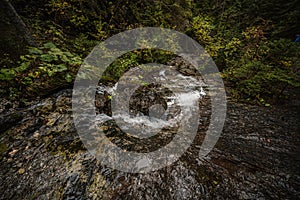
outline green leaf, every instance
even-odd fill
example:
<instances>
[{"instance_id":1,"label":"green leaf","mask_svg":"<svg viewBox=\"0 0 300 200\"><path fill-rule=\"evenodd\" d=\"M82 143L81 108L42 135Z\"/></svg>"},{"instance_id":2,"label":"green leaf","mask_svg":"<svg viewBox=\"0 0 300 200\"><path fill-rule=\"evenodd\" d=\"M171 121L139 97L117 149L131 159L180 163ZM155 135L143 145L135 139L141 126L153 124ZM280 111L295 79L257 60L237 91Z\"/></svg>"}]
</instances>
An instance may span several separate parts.
<instances>
[{"instance_id":1,"label":"green leaf","mask_svg":"<svg viewBox=\"0 0 300 200\"><path fill-rule=\"evenodd\" d=\"M65 80L68 82L72 82L73 78L72 77L68 72L65 77Z\"/></svg>"},{"instance_id":2,"label":"green leaf","mask_svg":"<svg viewBox=\"0 0 300 200\"><path fill-rule=\"evenodd\" d=\"M12 69L0 69L0 80L7 81L11 80L13 79L15 75L15 71Z\"/></svg>"},{"instance_id":3,"label":"green leaf","mask_svg":"<svg viewBox=\"0 0 300 200\"><path fill-rule=\"evenodd\" d=\"M50 53L56 55L63 55L63 52L58 48L51 48L51 50L47 53Z\"/></svg>"},{"instance_id":4,"label":"green leaf","mask_svg":"<svg viewBox=\"0 0 300 200\"><path fill-rule=\"evenodd\" d=\"M23 62L23 64L22 62L20 66L16 68L16 72L22 72L29 68L30 64L30 62Z\"/></svg>"},{"instance_id":5,"label":"green leaf","mask_svg":"<svg viewBox=\"0 0 300 200\"><path fill-rule=\"evenodd\" d=\"M29 52L30 54L34 54L39 55L43 53L43 51L35 47L31 47L30 49L29 47Z\"/></svg>"},{"instance_id":6,"label":"green leaf","mask_svg":"<svg viewBox=\"0 0 300 200\"><path fill-rule=\"evenodd\" d=\"M54 75L55 73L55 71L49 70L47 70L48 77L49 75L50 77Z\"/></svg>"},{"instance_id":7,"label":"green leaf","mask_svg":"<svg viewBox=\"0 0 300 200\"><path fill-rule=\"evenodd\" d=\"M55 55L51 54L44 54L42 55L41 55L40 59L42 60L40 61L48 62L57 61L58 59L59 58Z\"/></svg>"},{"instance_id":8,"label":"green leaf","mask_svg":"<svg viewBox=\"0 0 300 200\"><path fill-rule=\"evenodd\" d=\"M55 71L60 72L66 71L68 68L63 64L59 65L58 64L55 68L54 67Z\"/></svg>"},{"instance_id":9,"label":"green leaf","mask_svg":"<svg viewBox=\"0 0 300 200\"><path fill-rule=\"evenodd\" d=\"M60 57L61 61L65 62L65 63L70 61L69 57L68 59L66 55L60 55Z\"/></svg>"},{"instance_id":10,"label":"green leaf","mask_svg":"<svg viewBox=\"0 0 300 200\"><path fill-rule=\"evenodd\" d=\"M73 57L73 55L69 52L64 52L65 55L69 57Z\"/></svg>"},{"instance_id":11,"label":"green leaf","mask_svg":"<svg viewBox=\"0 0 300 200\"><path fill-rule=\"evenodd\" d=\"M44 46L43 44L44 48L51 49L52 48L56 48L56 44L55 46L52 42L47 42L49 43L45 43Z\"/></svg>"},{"instance_id":12,"label":"green leaf","mask_svg":"<svg viewBox=\"0 0 300 200\"><path fill-rule=\"evenodd\" d=\"M29 77L25 77L22 82L23 84L27 85L31 85L32 83L32 79Z\"/></svg>"}]
</instances>

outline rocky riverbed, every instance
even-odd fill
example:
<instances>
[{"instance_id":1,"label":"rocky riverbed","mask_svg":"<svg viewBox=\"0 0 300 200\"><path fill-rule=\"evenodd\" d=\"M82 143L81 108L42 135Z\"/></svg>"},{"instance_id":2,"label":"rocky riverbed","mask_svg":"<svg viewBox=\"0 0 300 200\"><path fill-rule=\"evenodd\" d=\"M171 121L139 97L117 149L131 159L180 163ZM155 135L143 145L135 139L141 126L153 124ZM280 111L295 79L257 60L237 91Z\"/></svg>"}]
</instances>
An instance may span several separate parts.
<instances>
[{"instance_id":1,"label":"rocky riverbed","mask_svg":"<svg viewBox=\"0 0 300 200\"><path fill-rule=\"evenodd\" d=\"M205 158L199 158L198 154L209 120L209 99L203 99L204 103L202 107L200 102L201 121L197 135L191 147L173 164L158 170L144 174L127 173L112 169L102 164L86 150L79 137L73 123L72 114L72 90L63 90L44 99L30 102L26 105L16 105L8 101L2 101L0 109L0 169L0 199L7 199L296 199L300 197L300 166L299 105L296 101L294 105L287 107L265 107L236 103L228 99L226 120L221 136L213 150ZM140 150L140 147L130 142L132 138L123 137L113 123L106 124L107 136L118 145L124 145L127 150ZM96 100L95 104L98 109L98 113L110 114L111 96L104 90ZM157 142L149 141L142 145L152 144L152 148L157 148L164 140L158 138ZM139 110L149 113L144 104L139 101Z\"/></svg>"}]
</instances>

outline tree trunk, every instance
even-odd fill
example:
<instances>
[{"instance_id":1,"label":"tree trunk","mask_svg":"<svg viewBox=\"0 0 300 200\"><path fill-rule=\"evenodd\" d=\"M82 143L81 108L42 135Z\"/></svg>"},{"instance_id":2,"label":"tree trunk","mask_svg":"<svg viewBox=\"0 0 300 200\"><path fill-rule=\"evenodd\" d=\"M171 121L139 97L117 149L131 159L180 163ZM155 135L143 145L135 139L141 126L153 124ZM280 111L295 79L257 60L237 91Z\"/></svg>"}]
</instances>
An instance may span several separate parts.
<instances>
[{"instance_id":1,"label":"tree trunk","mask_svg":"<svg viewBox=\"0 0 300 200\"><path fill-rule=\"evenodd\" d=\"M0 50L2 58L8 56L12 58L18 58L20 54L24 53L28 45L35 46L35 44L31 34L29 30L10 2L7 0L0 0L0 32L1 36L0 43Z\"/></svg>"}]
</instances>

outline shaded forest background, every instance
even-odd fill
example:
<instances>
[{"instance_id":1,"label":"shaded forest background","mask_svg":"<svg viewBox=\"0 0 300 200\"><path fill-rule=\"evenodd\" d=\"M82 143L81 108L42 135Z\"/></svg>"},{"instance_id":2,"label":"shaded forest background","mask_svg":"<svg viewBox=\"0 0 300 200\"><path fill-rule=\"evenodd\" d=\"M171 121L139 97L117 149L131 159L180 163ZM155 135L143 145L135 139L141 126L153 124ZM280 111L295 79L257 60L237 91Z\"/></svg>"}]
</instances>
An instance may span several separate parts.
<instances>
[{"instance_id":1,"label":"shaded forest background","mask_svg":"<svg viewBox=\"0 0 300 200\"><path fill-rule=\"evenodd\" d=\"M0 28L1 38L0 45L1 57L0 82L1 98L7 98L19 100L25 103L30 99L46 95L58 90L71 86L77 71L83 60L98 43L117 33L138 27L162 27L174 29L184 33L198 41L212 57L220 70L231 98L241 101L245 101L269 106L289 97L289 90L300 87L300 44L293 42L300 32L300 3L295 0L207 0L200 1L184 0L168 0L164 1L148 0L118 0L114 1L98 0L17 0L11 1L1 0L1 15ZM116 82L120 75L131 66L145 62L162 61L170 57L166 52L154 52L150 50L132 52L122 57L122 62L117 60L110 72L106 73L105 82Z\"/></svg>"}]
</instances>

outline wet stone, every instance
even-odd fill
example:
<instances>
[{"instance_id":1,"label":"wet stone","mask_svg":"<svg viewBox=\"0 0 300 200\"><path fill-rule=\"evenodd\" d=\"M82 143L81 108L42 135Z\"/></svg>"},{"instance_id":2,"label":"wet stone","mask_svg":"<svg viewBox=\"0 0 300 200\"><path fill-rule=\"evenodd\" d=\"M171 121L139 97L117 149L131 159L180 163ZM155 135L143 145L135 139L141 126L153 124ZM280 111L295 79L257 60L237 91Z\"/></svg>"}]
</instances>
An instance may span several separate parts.
<instances>
[{"instance_id":1,"label":"wet stone","mask_svg":"<svg viewBox=\"0 0 300 200\"><path fill-rule=\"evenodd\" d=\"M35 103L22 110L22 118L13 120L0 134L1 159L0 166L0 199L296 199L300 197L299 120L299 109L277 108L267 108L228 101L227 117L222 134L213 150L204 158L199 158L199 151L208 126L210 121L210 98L203 97L199 103L200 109L200 117L198 133L191 146L179 159L171 165L158 170L144 174L128 173L118 171L102 164L88 151L84 147L75 129L71 114L71 90L64 90ZM112 90L105 91L105 86L102 92L98 92L99 98L96 98L97 114L106 114L107 116L98 119L110 119L103 125L107 137L118 146L127 150L146 152L168 144L176 133L176 127L165 128L165 132L155 137L141 140L137 137L123 131L113 122L109 106L111 101L109 97ZM141 87L132 100L131 109L134 114L139 112L144 114L139 119L145 120L151 117L160 120L167 120L159 117L171 104L165 96L171 95L167 91L155 89L152 93L149 87ZM9 110L0 114L3 122L13 114L19 112L9 105ZM143 168L148 164L146 159L136 163L136 168ZM140 94L144 90L153 96L148 98ZM182 70L183 74L192 75L192 70ZM174 118L180 113L180 109L174 108Z\"/></svg>"}]
</instances>

